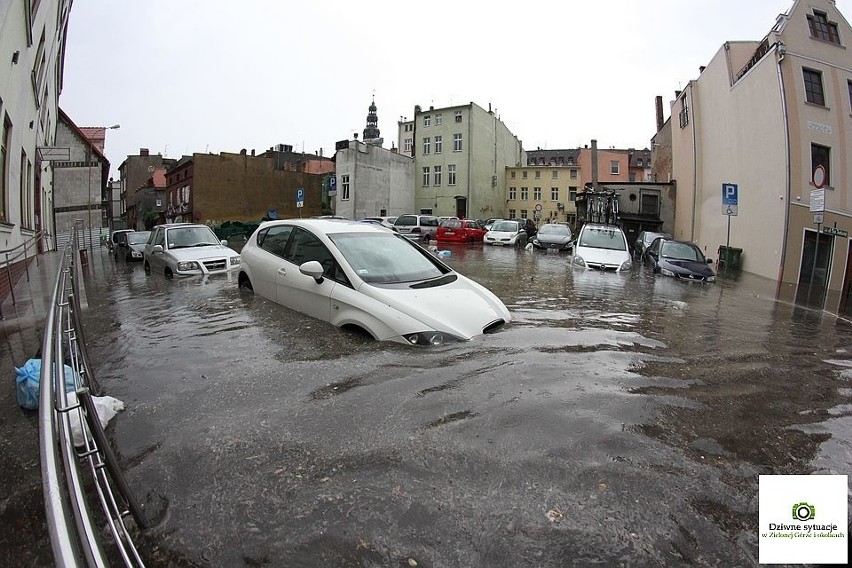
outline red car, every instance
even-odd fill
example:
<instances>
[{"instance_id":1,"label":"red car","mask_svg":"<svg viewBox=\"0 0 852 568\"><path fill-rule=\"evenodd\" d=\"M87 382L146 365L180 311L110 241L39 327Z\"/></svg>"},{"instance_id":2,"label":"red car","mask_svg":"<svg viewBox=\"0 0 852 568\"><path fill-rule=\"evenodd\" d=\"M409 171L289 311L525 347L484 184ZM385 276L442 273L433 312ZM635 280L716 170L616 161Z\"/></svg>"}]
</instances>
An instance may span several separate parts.
<instances>
[{"instance_id":1,"label":"red car","mask_svg":"<svg viewBox=\"0 0 852 568\"><path fill-rule=\"evenodd\" d=\"M474 220L468 219L447 219L437 228L436 241L447 242L465 243L476 242L482 242L486 231L484 227Z\"/></svg>"}]
</instances>

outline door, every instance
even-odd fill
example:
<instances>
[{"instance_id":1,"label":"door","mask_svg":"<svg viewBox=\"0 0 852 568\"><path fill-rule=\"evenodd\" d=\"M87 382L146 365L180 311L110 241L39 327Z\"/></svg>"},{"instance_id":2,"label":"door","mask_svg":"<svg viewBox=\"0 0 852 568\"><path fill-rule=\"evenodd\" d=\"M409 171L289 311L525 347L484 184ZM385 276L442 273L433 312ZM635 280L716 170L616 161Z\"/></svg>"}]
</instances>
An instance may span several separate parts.
<instances>
[{"instance_id":1,"label":"door","mask_svg":"<svg viewBox=\"0 0 852 568\"><path fill-rule=\"evenodd\" d=\"M829 235L820 234L812 230L806 230L804 239L796 298L796 302L810 307L823 308L831 265L831 258L834 238Z\"/></svg>"},{"instance_id":2,"label":"door","mask_svg":"<svg viewBox=\"0 0 852 568\"><path fill-rule=\"evenodd\" d=\"M465 219L467 216L467 199L464 197L456 197L456 212L455 216L456 216L460 219Z\"/></svg>"},{"instance_id":3,"label":"door","mask_svg":"<svg viewBox=\"0 0 852 568\"><path fill-rule=\"evenodd\" d=\"M843 315L852 316L852 240L848 240L847 242L848 254L847 252L846 270L842 289L839 313Z\"/></svg>"},{"instance_id":4,"label":"door","mask_svg":"<svg viewBox=\"0 0 852 568\"><path fill-rule=\"evenodd\" d=\"M315 235L300 227L295 227L287 245L285 253L285 262L280 265L277 271L276 297L278 302L300 312L324 321L330 321L331 302L330 297L334 288L337 284L330 276L336 271L334 258L325 246ZM324 277L320 283L310 276L302 274L299 268L302 264L312 260L318 261L324 267Z\"/></svg>"}]
</instances>

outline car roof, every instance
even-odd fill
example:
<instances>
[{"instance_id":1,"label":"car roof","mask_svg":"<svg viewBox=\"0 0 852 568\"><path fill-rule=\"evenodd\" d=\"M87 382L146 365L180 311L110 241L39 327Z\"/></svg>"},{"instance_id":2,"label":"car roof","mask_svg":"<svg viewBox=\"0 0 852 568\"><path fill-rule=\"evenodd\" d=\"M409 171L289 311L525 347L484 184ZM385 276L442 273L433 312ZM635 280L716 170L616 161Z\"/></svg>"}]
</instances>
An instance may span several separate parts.
<instances>
[{"instance_id":1,"label":"car roof","mask_svg":"<svg viewBox=\"0 0 852 568\"><path fill-rule=\"evenodd\" d=\"M284 225L291 225L305 228L314 229L322 233L352 233L356 232L373 233L380 233L385 234L394 232L379 224L342 219L322 218L310 218L308 219L288 219L269 221L263 222L258 229L259 230L269 227Z\"/></svg>"},{"instance_id":2,"label":"car roof","mask_svg":"<svg viewBox=\"0 0 852 568\"><path fill-rule=\"evenodd\" d=\"M584 231L586 228L598 230L610 230L614 231L623 232L621 228L615 225L611 225L602 223L585 223L582 228Z\"/></svg>"}]
</instances>

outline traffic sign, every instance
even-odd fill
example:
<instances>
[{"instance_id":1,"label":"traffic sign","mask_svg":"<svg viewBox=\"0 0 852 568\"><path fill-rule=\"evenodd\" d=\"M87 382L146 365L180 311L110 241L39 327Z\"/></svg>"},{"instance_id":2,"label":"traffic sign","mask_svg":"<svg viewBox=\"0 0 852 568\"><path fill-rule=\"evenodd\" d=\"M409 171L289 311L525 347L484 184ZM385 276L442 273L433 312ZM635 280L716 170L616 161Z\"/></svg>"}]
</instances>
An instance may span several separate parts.
<instances>
[{"instance_id":1,"label":"traffic sign","mask_svg":"<svg viewBox=\"0 0 852 568\"><path fill-rule=\"evenodd\" d=\"M813 171L812 176L812 182L815 187L819 189L823 188L825 186L827 177L826 170L824 166L820 164L816 166Z\"/></svg>"},{"instance_id":2,"label":"traffic sign","mask_svg":"<svg viewBox=\"0 0 852 568\"><path fill-rule=\"evenodd\" d=\"M814 213L813 216L813 220L814 224L822 224L824 221L824 213L820 212L821 213Z\"/></svg>"},{"instance_id":3,"label":"traffic sign","mask_svg":"<svg viewBox=\"0 0 852 568\"><path fill-rule=\"evenodd\" d=\"M296 195L296 207L299 208L303 207L304 203L304 188L300 186L297 190Z\"/></svg>"},{"instance_id":4,"label":"traffic sign","mask_svg":"<svg viewBox=\"0 0 852 568\"><path fill-rule=\"evenodd\" d=\"M535 205L535 211L539 212L542 211L542 204L539 203Z\"/></svg>"},{"instance_id":5,"label":"traffic sign","mask_svg":"<svg viewBox=\"0 0 852 568\"><path fill-rule=\"evenodd\" d=\"M735 205L726 205L722 204L722 214L728 216L738 216L738 205L734 204Z\"/></svg>"},{"instance_id":6,"label":"traffic sign","mask_svg":"<svg viewBox=\"0 0 852 568\"><path fill-rule=\"evenodd\" d=\"M722 183L722 201L723 205L731 205L735 206L738 205L738 185L730 183Z\"/></svg>"},{"instance_id":7,"label":"traffic sign","mask_svg":"<svg viewBox=\"0 0 852 568\"><path fill-rule=\"evenodd\" d=\"M336 196L336 177L337 176L331 175L328 181L328 196Z\"/></svg>"},{"instance_id":8,"label":"traffic sign","mask_svg":"<svg viewBox=\"0 0 852 568\"><path fill-rule=\"evenodd\" d=\"M811 190L810 195L810 211L814 213L823 212L825 209L825 191L822 187L817 189Z\"/></svg>"},{"instance_id":9,"label":"traffic sign","mask_svg":"<svg viewBox=\"0 0 852 568\"><path fill-rule=\"evenodd\" d=\"M823 234L836 236L844 238L848 238L848 231L831 227L823 227L822 232Z\"/></svg>"}]
</instances>

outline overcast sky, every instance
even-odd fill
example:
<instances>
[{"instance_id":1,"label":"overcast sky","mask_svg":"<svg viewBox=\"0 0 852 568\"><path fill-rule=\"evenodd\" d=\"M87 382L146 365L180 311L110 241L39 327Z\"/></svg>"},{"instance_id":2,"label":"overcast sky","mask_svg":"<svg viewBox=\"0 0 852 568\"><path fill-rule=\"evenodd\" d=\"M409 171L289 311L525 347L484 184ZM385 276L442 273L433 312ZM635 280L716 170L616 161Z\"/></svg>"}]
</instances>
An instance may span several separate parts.
<instances>
[{"instance_id":1,"label":"overcast sky","mask_svg":"<svg viewBox=\"0 0 852 568\"><path fill-rule=\"evenodd\" d=\"M788 11L793 0L628 0L500 2L472 0L416 2L381 0L362 2L335 0L296 2L272 0L148 0L144 2L76 0L71 9L61 106L78 126L122 126L107 133L106 152L114 177L123 159L143 147L172 158L197 152L238 152L243 148L263 151L280 142L308 152L333 156L335 142L362 133L373 92L386 149L396 142L397 122L403 117L412 118L414 105L442 107L473 102L486 109L490 105L527 148L576 148L597 139L599 147L647 148L655 131L655 96L663 96L665 117L675 90L697 77L699 66L707 64L726 40L761 40L774 24L777 14ZM837 6L848 20L852 14L852 0L837 0Z\"/></svg>"}]
</instances>

